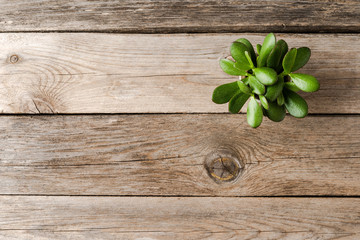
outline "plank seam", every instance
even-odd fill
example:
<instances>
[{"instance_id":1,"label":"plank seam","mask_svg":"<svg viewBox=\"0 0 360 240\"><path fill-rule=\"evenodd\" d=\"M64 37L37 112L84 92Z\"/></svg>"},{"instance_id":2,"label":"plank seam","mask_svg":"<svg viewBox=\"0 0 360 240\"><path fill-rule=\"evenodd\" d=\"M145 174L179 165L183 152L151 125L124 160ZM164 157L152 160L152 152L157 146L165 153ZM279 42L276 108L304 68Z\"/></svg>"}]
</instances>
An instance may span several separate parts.
<instances>
[{"instance_id":1,"label":"plank seam","mask_svg":"<svg viewBox=\"0 0 360 240\"><path fill-rule=\"evenodd\" d=\"M0 194L0 197L10 196L13 197L19 196L20 197L24 196L25 197L110 197L108 198L115 197L113 198L122 197L147 198L204 198L210 198L208 197L215 198L353 198L355 199L360 198L360 195L285 195L267 196L253 195L237 196L205 195L77 195L69 194L71 195L65 194Z\"/></svg>"},{"instance_id":2,"label":"plank seam","mask_svg":"<svg viewBox=\"0 0 360 240\"><path fill-rule=\"evenodd\" d=\"M264 31L260 30L252 31L254 30L234 31L230 31L226 30L222 31L190 31L192 30L184 31L154 31L150 30L146 31L128 30L124 31L120 30L114 30L108 29L110 30L34 30L4 31L0 31L0 33L98 33L121 34L142 34L146 35L159 34L165 34L169 35L176 34L233 34L256 33L269 33L269 31ZM270 31L276 33L311 34L360 34L360 28L355 30L343 30L345 29L330 31L303 31L305 32L299 31Z\"/></svg>"},{"instance_id":3,"label":"plank seam","mask_svg":"<svg viewBox=\"0 0 360 240\"><path fill-rule=\"evenodd\" d=\"M127 115L131 116L132 115L161 115L159 116L166 115L235 115L229 112L188 112L190 113L184 112L173 112L169 113L155 112L135 112L133 113L2 113L1 112L0 117L13 116L22 116L26 117L43 116L114 116L118 115L120 116ZM360 116L360 113L310 113L306 116L317 117L322 117L347 116ZM246 113L241 112L240 115L246 115ZM288 113L286 114L290 116Z\"/></svg>"}]
</instances>

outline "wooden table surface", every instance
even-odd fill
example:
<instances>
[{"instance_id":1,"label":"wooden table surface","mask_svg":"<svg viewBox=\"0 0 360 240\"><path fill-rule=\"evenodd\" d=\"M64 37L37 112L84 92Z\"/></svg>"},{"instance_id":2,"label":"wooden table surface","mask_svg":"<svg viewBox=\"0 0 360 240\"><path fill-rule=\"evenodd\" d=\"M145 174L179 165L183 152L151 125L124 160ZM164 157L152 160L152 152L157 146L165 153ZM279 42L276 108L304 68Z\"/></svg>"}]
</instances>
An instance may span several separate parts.
<instances>
[{"instance_id":1,"label":"wooden table surface","mask_svg":"<svg viewBox=\"0 0 360 240\"><path fill-rule=\"evenodd\" d=\"M108 1L2 0L0 7L0 239L207 239L360 239L360 2L356 0L309 0L301 1L279 0L260 1L248 0L140 0ZM312 57L302 72L316 76L322 86L318 93L302 94L309 103L309 116L304 119L296 119L289 116L279 124L266 119L258 129L251 129L246 123L246 114L227 114L227 106L211 103L212 90L219 85L233 80L218 67L218 60L228 55L230 42L244 36L254 43L260 43L268 32L274 32L292 47L309 46L312 50ZM209 163L216 169L211 173ZM227 175L233 181L224 181Z\"/></svg>"}]
</instances>

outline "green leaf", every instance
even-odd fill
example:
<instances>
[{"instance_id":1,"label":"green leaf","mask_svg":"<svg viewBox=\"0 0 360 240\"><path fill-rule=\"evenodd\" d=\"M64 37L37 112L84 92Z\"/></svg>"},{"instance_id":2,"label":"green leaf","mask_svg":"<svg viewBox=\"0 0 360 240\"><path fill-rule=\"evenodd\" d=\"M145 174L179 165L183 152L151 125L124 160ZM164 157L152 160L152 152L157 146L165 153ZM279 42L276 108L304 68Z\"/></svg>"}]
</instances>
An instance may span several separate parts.
<instances>
[{"instance_id":1,"label":"green leaf","mask_svg":"<svg viewBox=\"0 0 360 240\"><path fill-rule=\"evenodd\" d=\"M238 69L243 70L241 71L246 72L250 69L251 69L250 64L246 65L240 64L242 63L235 62L235 67Z\"/></svg>"},{"instance_id":2,"label":"green leaf","mask_svg":"<svg viewBox=\"0 0 360 240\"><path fill-rule=\"evenodd\" d=\"M269 109L264 112L266 112L266 116L271 120L275 122L279 122L283 120L284 119L286 114L285 107L284 105L280 106L277 103L273 102L269 102Z\"/></svg>"},{"instance_id":3,"label":"green leaf","mask_svg":"<svg viewBox=\"0 0 360 240\"><path fill-rule=\"evenodd\" d=\"M241 39L237 39L236 42L238 42L242 43L246 46L251 57L253 63L256 63L256 55L253 47L249 40L248 40L244 38L239 38Z\"/></svg>"},{"instance_id":4,"label":"green leaf","mask_svg":"<svg viewBox=\"0 0 360 240\"><path fill-rule=\"evenodd\" d=\"M277 98L277 104L280 106L284 105L284 100L285 102L283 94L281 92L280 94Z\"/></svg>"},{"instance_id":5,"label":"green leaf","mask_svg":"<svg viewBox=\"0 0 360 240\"><path fill-rule=\"evenodd\" d=\"M249 99L250 95L246 94L243 93L239 90L231 99L229 103L229 111L232 113L238 113L246 102Z\"/></svg>"},{"instance_id":6,"label":"green leaf","mask_svg":"<svg viewBox=\"0 0 360 240\"><path fill-rule=\"evenodd\" d=\"M259 97L261 104L265 109L269 109L268 101L267 101L266 97L262 96L264 95L259 95Z\"/></svg>"},{"instance_id":7,"label":"green leaf","mask_svg":"<svg viewBox=\"0 0 360 240\"><path fill-rule=\"evenodd\" d=\"M277 84L272 85L267 87L265 97L271 101L275 101L277 98L281 93L283 89L284 85L284 81L282 77L279 77L279 80L275 83Z\"/></svg>"},{"instance_id":8,"label":"green leaf","mask_svg":"<svg viewBox=\"0 0 360 240\"><path fill-rule=\"evenodd\" d=\"M257 94L262 95L265 93L265 87L257 78L253 76L249 76L248 78L249 80L249 84L253 90L253 92Z\"/></svg>"},{"instance_id":9,"label":"green leaf","mask_svg":"<svg viewBox=\"0 0 360 240\"><path fill-rule=\"evenodd\" d=\"M239 88L241 92L248 94L251 94L252 92L252 91L246 84L241 81L237 81L238 85Z\"/></svg>"},{"instance_id":10,"label":"green leaf","mask_svg":"<svg viewBox=\"0 0 360 240\"><path fill-rule=\"evenodd\" d=\"M311 50L309 48L305 47L302 47L297 49L297 52L294 64L293 65L291 73L301 68L309 61L311 54Z\"/></svg>"},{"instance_id":11,"label":"green leaf","mask_svg":"<svg viewBox=\"0 0 360 240\"><path fill-rule=\"evenodd\" d=\"M286 42L282 39L278 41L273 49L270 54L267 60L267 67L273 68L274 69L279 73L281 72L282 68L282 61L284 57L288 50L288 46Z\"/></svg>"},{"instance_id":12,"label":"green leaf","mask_svg":"<svg viewBox=\"0 0 360 240\"><path fill-rule=\"evenodd\" d=\"M262 48L261 44L257 44L256 47L258 55L260 55L261 49Z\"/></svg>"},{"instance_id":13,"label":"green leaf","mask_svg":"<svg viewBox=\"0 0 360 240\"><path fill-rule=\"evenodd\" d=\"M263 116L267 116L267 115L266 111L268 110L264 109L263 105L261 108L262 108Z\"/></svg>"},{"instance_id":14,"label":"green leaf","mask_svg":"<svg viewBox=\"0 0 360 240\"><path fill-rule=\"evenodd\" d=\"M249 63L251 68L254 68L255 67L250 55L249 56L249 52L247 51L245 51L245 55Z\"/></svg>"},{"instance_id":15,"label":"green leaf","mask_svg":"<svg viewBox=\"0 0 360 240\"><path fill-rule=\"evenodd\" d=\"M257 67L262 67L266 65L266 62L268 57L275 45L276 41L275 35L273 33L269 33L264 40L259 56Z\"/></svg>"},{"instance_id":16,"label":"green leaf","mask_svg":"<svg viewBox=\"0 0 360 240\"><path fill-rule=\"evenodd\" d=\"M266 67L262 67L258 68L252 69L256 77L262 84L267 85L272 85L276 83L278 79L278 77L276 71L271 68Z\"/></svg>"},{"instance_id":17,"label":"green leaf","mask_svg":"<svg viewBox=\"0 0 360 240\"><path fill-rule=\"evenodd\" d=\"M261 124L263 118L263 114L262 109L253 96L251 99L248 105L247 110L247 121L248 123L251 127L256 128Z\"/></svg>"},{"instance_id":18,"label":"green leaf","mask_svg":"<svg viewBox=\"0 0 360 240\"><path fill-rule=\"evenodd\" d=\"M296 83L290 82L285 82L284 87L285 88L286 88L294 92L297 92L301 90L294 84Z\"/></svg>"},{"instance_id":19,"label":"green leaf","mask_svg":"<svg viewBox=\"0 0 360 240\"><path fill-rule=\"evenodd\" d=\"M291 73L296 57L297 53L297 49L296 48L292 48L285 56L282 63L284 71L284 75Z\"/></svg>"},{"instance_id":20,"label":"green leaf","mask_svg":"<svg viewBox=\"0 0 360 240\"><path fill-rule=\"evenodd\" d=\"M220 66L224 72L230 75L239 76L244 76L248 73L244 70L240 69L236 67L235 62L232 61L227 59L221 59L220 62Z\"/></svg>"},{"instance_id":21,"label":"green leaf","mask_svg":"<svg viewBox=\"0 0 360 240\"><path fill-rule=\"evenodd\" d=\"M285 88L283 92L285 101L285 106L290 115L291 115L297 118L301 118L305 117L308 113L308 106L306 102L301 96L294 92L286 89Z\"/></svg>"},{"instance_id":22,"label":"green leaf","mask_svg":"<svg viewBox=\"0 0 360 240\"><path fill-rule=\"evenodd\" d=\"M234 82L218 86L214 91L212 96L212 100L214 103L221 104L227 103L235 94L239 89L237 82L237 81Z\"/></svg>"},{"instance_id":23,"label":"green leaf","mask_svg":"<svg viewBox=\"0 0 360 240\"><path fill-rule=\"evenodd\" d=\"M250 65L245 55L245 51L249 50L248 49L243 43L237 42L235 42L231 44L230 50L231 54L235 61L241 65L242 65L242 68L246 68L250 69Z\"/></svg>"},{"instance_id":24,"label":"green leaf","mask_svg":"<svg viewBox=\"0 0 360 240\"><path fill-rule=\"evenodd\" d=\"M250 84L249 83L249 81L248 77L246 77L241 80L239 81L241 81L246 85Z\"/></svg>"},{"instance_id":25,"label":"green leaf","mask_svg":"<svg viewBox=\"0 0 360 240\"><path fill-rule=\"evenodd\" d=\"M293 73L289 75L294 84L301 90L305 92L314 92L318 90L319 90L320 85L316 78L310 75L298 73Z\"/></svg>"}]
</instances>

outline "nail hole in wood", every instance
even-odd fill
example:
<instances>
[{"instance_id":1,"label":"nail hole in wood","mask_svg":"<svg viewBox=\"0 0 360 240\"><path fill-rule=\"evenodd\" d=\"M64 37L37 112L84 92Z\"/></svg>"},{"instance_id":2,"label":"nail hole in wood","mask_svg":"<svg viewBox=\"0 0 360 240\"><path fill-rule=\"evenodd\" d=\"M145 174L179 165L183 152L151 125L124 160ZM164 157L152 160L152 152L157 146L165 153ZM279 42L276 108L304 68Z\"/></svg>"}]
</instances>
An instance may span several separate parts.
<instances>
[{"instance_id":1,"label":"nail hole in wood","mask_svg":"<svg viewBox=\"0 0 360 240\"><path fill-rule=\"evenodd\" d=\"M14 55L16 54L10 56L10 62L13 64L17 63L19 60L19 59L18 55Z\"/></svg>"},{"instance_id":2,"label":"nail hole in wood","mask_svg":"<svg viewBox=\"0 0 360 240\"><path fill-rule=\"evenodd\" d=\"M239 158L239 154L235 150L228 148L221 148L211 153L206 156L204 166L210 178L214 180L216 183L235 182L241 174L244 168L244 164Z\"/></svg>"}]
</instances>

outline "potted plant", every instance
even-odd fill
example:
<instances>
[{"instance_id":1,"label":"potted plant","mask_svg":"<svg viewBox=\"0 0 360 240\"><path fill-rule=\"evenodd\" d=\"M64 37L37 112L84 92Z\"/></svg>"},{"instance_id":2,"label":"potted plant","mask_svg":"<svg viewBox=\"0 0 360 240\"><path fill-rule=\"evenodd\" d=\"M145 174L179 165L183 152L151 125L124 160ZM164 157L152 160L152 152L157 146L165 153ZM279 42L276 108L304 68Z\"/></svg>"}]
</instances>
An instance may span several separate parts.
<instances>
[{"instance_id":1,"label":"potted plant","mask_svg":"<svg viewBox=\"0 0 360 240\"><path fill-rule=\"evenodd\" d=\"M231 113L238 113L246 102L249 100L247 111L247 121L250 126L254 128L258 127L261 123L264 115L273 121L278 122L283 120L287 112L294 117L301 118L305 117L308 113L308 106L306 102L297 92L301 90L305 92L314 92L318 90L320 86L316 78L308 74L296 73L294 72L301 68L309 61L311 53L310 49L306 47L288 49L287 43L283 40L276 41L275 35L271 33L266 36L262 45L256 44L257 55L252 45L247 39L241 38L232 43L230 50L232 59L220 59L220 66L225 73L235 76L239 76L239 80L219 86L214 91L212 97L213 103L222 104L228 103L228 108Z\"/></svg>"}]
</instances>

